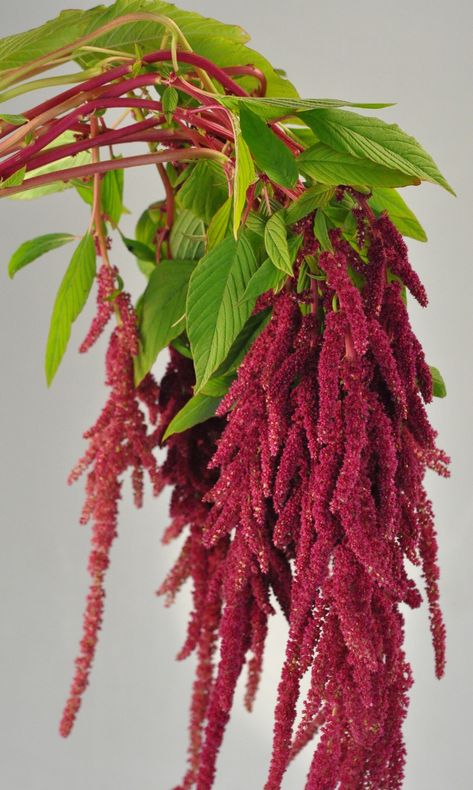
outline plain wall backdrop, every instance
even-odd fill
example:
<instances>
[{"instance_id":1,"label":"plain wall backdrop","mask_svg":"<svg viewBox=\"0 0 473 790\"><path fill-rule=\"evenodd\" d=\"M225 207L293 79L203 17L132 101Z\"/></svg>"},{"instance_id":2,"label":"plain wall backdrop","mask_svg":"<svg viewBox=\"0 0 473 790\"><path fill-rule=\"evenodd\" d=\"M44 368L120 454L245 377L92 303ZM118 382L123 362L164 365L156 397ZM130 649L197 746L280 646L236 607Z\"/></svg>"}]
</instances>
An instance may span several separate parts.
<instances>
[{"instance_id":1,"label":"plain wall backdrop","mask_svg":"<svg viewBox=\"0 0 473 790\"><path fill-rule=\"evenodd\" d=\"M0 657L1 721L0 752L0 788L8 790L168 790L180 780L185 761L187 713L194 659L181 664L173 661L185 632L189 600L187 589L170 611L153 594L177 552L177 546L162 548L160 538L167 519L167 496L147 501L144 510L135 513L126 497L108 579L105 620L91 681L74 733L66 742L57 735L57 725L69 685L80 634L87 583L88 529L78 525L83 483L67 488L66 474L85 447L81 432L93 422L103 402L103 343L83 358L76 351L92 313L94 300L74 328L70 348L50 391L45 388L43 369L44 348L55 292L71 252L66 248L39 260L10 283L5 269L10 255L23 240L54 231L84 232L88 210L71 191L39 201L1 201L0 209L2 256L0 300L1 406L1 504L0 607L2 646ZM286 71L303 96L398 102L397 106L376 113L386 120L395 122L422 142L458 193L457 199L429 183L403 193L427 230L429 244L409 242L412 262L429 290L430 304L426 311L411 304L413 320L430 362L443 371L449 395L429 408L441 445L454 457L450 482L429 475L428 484L437 516L442 574L441 590L448 631L448 665L445 679L435 681L426 610L407 614L407 648L415 679L406 731L408 753L406 790L466 790L473 786L471 758L472 662L471 597L472 516L472 283L471 236L472 6L468 1L406 0L390 3L361 0L357 2L185 0L186 7L245 27L251 33L253 46ZM264 678L253 715L244 712L239 693L218 766L216 790L262 790L270 751L273 709L286 632L282 618L275 620L268 645ZM1 7L2 36L36 26L61 11L64 0L16 0ZM162 193L151 168L127 173L125 203L134 213L122 225L131 234L139 211ZM144 284L131 259L116 246L114 255L134 293ZM285 789L302 790L310 754L304 753L287 774ZM18 111L34 102L13 101L5 111ZM88 8L90 3L76 0L75 7Z\"/></svg>"}]
</instances>

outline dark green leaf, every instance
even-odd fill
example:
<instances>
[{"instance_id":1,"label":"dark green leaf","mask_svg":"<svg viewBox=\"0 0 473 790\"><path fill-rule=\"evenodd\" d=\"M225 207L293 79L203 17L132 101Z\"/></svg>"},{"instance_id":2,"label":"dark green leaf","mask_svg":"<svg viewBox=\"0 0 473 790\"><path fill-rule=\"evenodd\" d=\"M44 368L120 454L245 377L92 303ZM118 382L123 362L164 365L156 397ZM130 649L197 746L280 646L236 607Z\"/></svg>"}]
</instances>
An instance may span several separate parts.
<instances>
[{"instance_id":1,"label":"dark green leaf","mask_svg":"<svg viewBox=\"0 0 473 790\"><path fill-rule=\"evenodd\" d=\"M217 211L210 222L207 232L207 250L209 251L219 243L226 236L229 225L232 205L232 198L228 198Z\"/></svg>"},{"instance_id":2,"label":"dark green leaf","mask_svg":"<svg viewBox=\"0 0 473 790\"><path fill-rule=\"evenodd\" d=\"M335 185L342 184L352 185L365 184L372 186L383 186L387 187L402 186L419 182L418 177L406 174L398 170L393 170L365 158L359 158L350 154L346 151L338 151L334 150L323 143L318 143L302 153L297 160L300 171L306 176L322 183Z\"/></svg>"},{"instance_id":3,"label":"dark green leaf","mask_svg":"<svg viewBox=\"0 0 473 790\"><path fill-rule=\"evenodd\" d=\"M202 389L202 394L205 395L215 397L222 397L227 393L230 386L236 377L236 372L231 372L233 373L224 374L220 376L213 376L210 378Z\"/></svg>"},{"instance_id":4,"label":"dark green leaf","mask_svg":"<svg viewBox=\"0 0 473 790\"><path fill-rule=\"evenodd\" d=\"M141 313L139 329L140 335L140 348L139 353L135 360L135 380L138 384L149 371L154 363L160 351L168 345L171 341L182 333L185 325L185 319L186 299L189 280L196 264L192 261L174 261L161 261L150 276L148 284L142 296L140 313Z\"/></svg>"},{"instance_id":5,"label":"dark green leaf","mask_svg":"<svg viewBox=\"0 0 473 790\"><path fill-rule=\"evenodd\" d=\"M216 212L228 197L228 190L226 178L221 165L213 161L207 160L200 160L193 168L191 173L177 194L177 199L180 205L187 209L208 224Z\"/></svg>"},{"instance_id":6,"label":"dark green leaf","mask_svg":"<svg viewBox=\"0 0 473 790\"><path fill-rule=\"evenodd\" d=\"M224 361L215 371L214 376L218 376L234 372L238 369L247 352L269 321L271 316L271 308L267 308L253 315L250 316L232 344L228 353Z\"/></svg>"},{"instance_id":7,"label":"dark green leaf","mask_svg":"<svg viewBox=\"0 0 473 790\"><path fill-rule=\"evenodd\" d=\"M249 303L241 303L241 298L250 279L257 267L257 262L251 246L243 234L238 241L230 237L225 239L201 260L193 273L190 281L187 304L187 330L193 355L196 377L196 389L200 390L216 369L226 357L233 342L244 325L250 313Z\"/></svg>"},{"instance_id":8,"label":"dark green leaf","mask_svg":"<svg viewBox=\"0 0 473 790\"><path fill-rule=\"evenodd\" d=\"M155 253L153 249L145 244L135 239L131 239L120 234L122 240L126 248L138 259L153 264L153 268L156 268L156 262Z\"/></svg>"},{"instance_id":9,"label":"dark green leaf","mask_svg":"<svg viewBox=\"0 0 473 790\"><path fill-rule=\"evenodd\" d=\"M177 259L188 260L195 260L202 257L205 249L204 245L205 235L204 223L190 211L184 209L179 212L173 224L170 235L170 244L173 257Z\"/></svg>"},{"instance_id":10,"label":"dark green leaf","mask_svg":"<svg viewBox=\"0 0 473 790\"><path fill-rule=\"evenodd\" d=\"M309 188L296 200L285 209L285 220L288 225L292 225L302 219L320 206L325 206L333 198L335 191L333 187L328 187L324 184L319 184Z\"/></svg>"},{"instance_id":11,"label":"dark green leaf","mask_svg":"<svg viewBox=\"0 0 473 790\"><path fill-rule=\"evenodd\" d=\"M72 324L80 314L87 300L94 279L96 267L96 253L94 240L91 234L87 233L83 237L76 248L57 293L52 315L47 343L45 364L47 383L50 385L58 368L68 344L70 336Z\"/></svg>"},{"instance_id":12,"label":"dark green leaf","mask_svg":"<svg viewBox=\"0 0 473 790\"><path fill-rule=\"evenodd\" d=\"M182 432L213 417L222 398L221 396L211 396L199 393L192 397L170 422L163 436L163 442L174 434Z\"/></svg>"},{"instance_id":13,"label":"dark green leaf","mask_svg":"<svg viewBox=\"0 0 473 790\"><path fill-rule=\"evenodd\" d=\"M286 274L292 276L293 272L292 265L287 236L287 229L284 217L284 209L271 216L266 225L264 238L266 251L269 257L275 266Z\"/></svg>"},{"instance_id":14,"label":"dark green leaf","mask_svg":"<svg viewBox=\"0 0 473 790\"><path fill-rule=\"evenodd\" d=\"M259 168L268 175L270 179L287 188L292 188L298 181L298 172L295 159L287 147L264 122L243 103L240 109L240 116L241 130L244 138L250 149Z\"/></svg>"},{"instance_id":15,"label":"dark green leaf","mask_svg":"<svg viewBox=\"0 0 473 790\"><path fill-rule=\"evenodd\" d=\"M67 243L74 240L74 235L65 233L53 233L37 237L20 245L11 258L9 263L8 270L9 275L12 279L17 271L21 269L42 255Z\"/></svg>"},{"instance_id":16,"label":"dark green leaf","mask_svg":"<svg viewBox=\"0 0 473 790\"><path fill-rule=\"evenodd\" d=\"M378 216L385 209L391 220L402 235L424 242L427 241L427 235L414 214L396 190L392 189L386 189L378 188L372 190L372 195L367 202Z\"/></svg>"},{"instance_id":17,"label":"dark green leaf","mask_svg":"<svg viewBox=\"0 0 473 790\"><path fill-rule=\"evenodd\" d=\"M388 124L375 117L362 115L339 109L320 109L305 113L301 116L307 125L311 128L321 141L336 151L346 152L362 159L367 159L380 165L441 185L453 194L453 190L441 174L433 160L414 137L408 135L395 124Z\"/></svg>"},{"instance_id":18,"label":"dark green leaf","mask_svg":"<svg viewBox=\"0 0 473 790\"><path fill-rule=\"evenodd\" d=\"M443 378L439 370L433 366L429 366L432 377L433 383L433 396L441 398L446 397L447 391L445 383Z\"/></svg>"}]
</instances>

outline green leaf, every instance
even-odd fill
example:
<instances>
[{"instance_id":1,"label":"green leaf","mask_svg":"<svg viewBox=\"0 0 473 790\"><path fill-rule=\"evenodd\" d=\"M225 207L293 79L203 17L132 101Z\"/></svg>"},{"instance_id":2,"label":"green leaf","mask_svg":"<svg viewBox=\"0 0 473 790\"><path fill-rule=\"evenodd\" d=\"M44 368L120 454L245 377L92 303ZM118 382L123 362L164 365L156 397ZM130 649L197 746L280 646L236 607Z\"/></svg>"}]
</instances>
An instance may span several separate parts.
<instances>
[{"instance_id":1,"label":"green leaf","mask_svg":"<svg viewBox=\"0 0 473 790\"><path fill-rule=\"evenodd\" d=\"M163 436L163 442L174 434L182 432L213 417L222 399L222 396L211 396L200 393L193 396L185 405L174 417L169 424Z\"/></svg>"},{"instance_id":2,"label":"green leaf","mask_svg":"<svg viewBox=\"0 0 473 790\"><path fill-rule=\"evenodd\" d=\"M178 24L194 50L199 51L198 42L203 37L217 37L228 47L230 43L241 44L248 40L248 35L241 27L225 24L193 12L183 11L172 4L155 0L119 0L110 6L97 6L86 11L76 10L64 10L55 18L36 28L0 40L0 71L5 71L35 61L61 47L72 45L76 39L95 30L113 19L135 11L166 15ZM137 44L145 53L159 49L165 29L162 25L151 19L146 21L125 24L93 40L93 45L135 53ZM102 52L78 51L74 57L82 66L90 66L104 58ZM12 84L5 79L5 85ZM241 62L251 62L247 59Z\"/></svg>"},{"instance_id":3,"label":"green leaf","mask_svg":"<svg viewBox=\"0 0 473 790\"><path fill-rule=\"evenodd\" d=\"M119 169L106 172L101 183L101 199L103 212L115 227L117 225L123 212L123 201L124 173L123 169Z\"/></svg>"},{"instance_id":4,"label":"green leaf","mask_svg":"<svg viewBox=\"0 0 473 790\"><path fill-rule=\"evenodd\" d=\"M386 210L391 220L401 234L419 241L426 242L427 236L423 228L414 214L396 190L390 189L377 188L372 190L372 195L367 201L377 215Z\"/></svg>"},{"instance_id":5,"label":"green leaf","mask_svg":"<svg viewBox=\"0 0 473 790\"><path fill-rule=\"evenodd\" d=\"M202 394L214 397L222 397L227 393L230 386L236 377L236 371L218 376L212 376L205 385L202 390Z\"/></svg>"},{"instance_id":6,"label":"green leaf","mask_svg":"<svg viewBox=\"0 0 473 790\"><path fill-rule=\"evenodd\" d=\"M0 113L0 120L12 125L16 126L20 126L28 122L28 120L25 116L18 114L14 114Z\"/></svg>"},{"instance_id":7,"label":"green leaf","mask_svg":"<svg viewBox=\"0 0 473 790\"><path fill-rule=\"evenodd\" d=\"M328 251L332 252L333 250L328 232L328 231L326 218L322 210L317 210L314 220L314 234L320 244L323 251Z\"/></svg>"},{"instance_id":8,"label":"green leaf","mask_svg":"<svg viewBox=\"0 0 473 790\"><path fill-rule=\"evenodd\" d=\"M151 275L140 304L140 321L139 325L140 339L140 347L138 356L134 359L135 367L135 380L138 384L149 371L154 363L160 351L166 347L175 338L181 334L185 326L185 315L187 291L190 277L196 265L194 261L184 261L174 260L160 262Z\"/></svg>"},{"instance_id":9,"label":"green leaf","mask_svg":"<svg viewBox=\"0 0 473 790\"><path fill-rule=\"evenodd\" d=\"M287 236L287 229L284 217L284 209L273 214L268 221L265 228L264 242L267 253L272 262L278 269L291 276L293 275L293 270Z\"/></svg>"},{"instance_id":10,"label":"green leaf","mask_svg":"<svg viewBox=\"0 0 473 790\"><path fill-rule=\"evenodd\" d=\"M222 166L216 162L208 160L200 160L192 169L191 173L177 194L177 199L180 205L188 210L208 224L216 212L228 197L228 188L226 178Z\"/></svg>"},{"instance_id":11,"label":"green leaf","mask_svg":"<svg viewBox=\"0 0 473 790\"><path fill-rule=\"evenodd\" d=\"M170 123L173 114L178 105L179 97L178 91L172 85L168 85L163 92L161 97L163 113L165 114L167 122Z\"/></svg>"},{"instance_id":12,"label":"green leaf","mask_svg":"<svg viewBox=\"0 0 473 790\"><path fill-rule=\"evenodd\" d=\"M246 220L245 227L246 229L263 238L267 219L260 214L255 213L254 211L250 211Z\"/></svg>"},{"instance_id":13,"label":"green leaf","mask_svg":"<svg viewBox=\"0 0 473 790\"><path fill-rule=\"evenodd\" d=\"M242 298L243 301L248 301L254 306L258 297L270 290L277 291L280 285L286 278L286 273L274 265L270 258L267 258L254 274L248 283Z\"/></svg>"},{"instance_id":14,"label":"green leaf","mask_svg":"<svg viewBox=\"0 0 473 790\"><path fill-rule=\"evenodd\" d=\"M251 277L257 268L257 262L251 246L244 234L238 240L228 237L206 255L199 263L192 275L190 282L187 303L187 330L193 355L196 375L196 389L200 390L227 355L233 342L244 325L250 313L249 303L241 303L241 298Z\"/></svg>"},{"instance_id":15,"label":"green leaf","mask_svg":"<svg viewBox=\"0 0 473 790\"><path fill-rule=\"evenodd\" d=\"M237 236L241 218L246 199L246 194L248 188L255 178L255 172L253 160L251 156L250 150L241 133L237 117L232 115L232 121L235 137L235 161L234 182L233 205L233 232L236 239Z\"/></svg>"},{"instance_id":16,"label":"green leaf","mask_svg":"<svg viewBox=\"0 0 473 790\"><path fill-rule=\"evenodd\" d=\"M204 248L205 234L204 223L189 210L185 209L179 212L173 224L170 235L170 244L173 257L177 259L186 260L190 259L195 260L201 258L204 253Z\"/></svg>"},{"instance_id":17,"label":"green leaf","mask_svg":"<svg viewBox=\"0 0 473 790\"><path fill-rule=\"evenodd\" d=\"M323 183L336 185L341 184L351 185L366 184L373 186L392 187L418 183L418 177L406 174L398 170L389 169L368 159L355 157L346 151L338 151L334 150L323 143L317 143L302 153L297 160L300 171L306 176Z\"/></svg>"},{"instance_id":18,"label":"green leaf","mask_svg":"<svg viewBox=\"0 0 473 790\"><path fill-rule=\"evenodd\" d=\"M252 97L218 96L218 101L231 110L238 111L242 106L246 106L259 116L268 120L286 115L290 115L315 109L335 108L347 106L359 108L377 109L392 106L392 103L355 103L347 101L334 99L305 99L290 97Z\"/></svg>"},{"instance_id":19,"label":"green leaf","mask_svg":"<svg viewBox=\"0 0 473 790\"><path fill-rule=\"evenodd\" d=\"M230 220L232 205L232 198L228 198L220 207L211 219L207 232L207 250L209 251L226 237Z\"/></svg>"},{"instance_id":20,"label":"green leaf","mask_svg":"<svg viewBox=\"0 0 473 790\"><path fill-rule=\"evenodd\" d=\"M16 186L22 184L25 178L26 172L26 166L24 166L15 172L5 179L0 181L0 189Z\"/></svg>"},{"instance_id":21,"label":"green leaf","mask_svg":"<svg viewBox=\"0 0 473 790\"><path fill-rule=\"evenodd\" d=\"M323 143L337 151L346 152L362 159L368 159L375 163L440 185L455 195L453 189L443 177L433 160L414 137L408 135L395 124L388 124L375 117L362 115L339 109L321 109L304 113L301 117Z\"/></svg>"},{"instance_id":22,"label":"green leaf","mask_svg":"<svg viewBox=\"0 0 473 790\"><path fill-rule=\"evenodd\" d=\"M270 179L283 186L289 188L294 187L298 179L298 173L295 158L287 147L264 122L243 103L240 109L240 121L242 134L252 153L259 168L268 175Z\"/></svg>"},{"instance_id":23,"label":"green leaf","mask_svg":"<svg viewBox=\"0 0 473 790\"><path fill-rule=\"evenodd\" d=\"M94 279L96 267L96 253L94 240L92 234L88 233L83 236L76 249L57 293L52 315L47 343L45 364L47 383L50 385L58 368L68 344L70 336L72 324L80 314L87 300Z\"/></svg>"},{"instance_id":24,"label":"green leaf","mask_svg":"<svg viewBox=\"0 0 473 790\"><path fill-rule=\"evenodd\" d=\"M8 272L11 279L18 271L47 252L57 248L75 239L74 235L66 233L53 233L40 236L22 243L12 256L9 262Z\"/></svg>"},{"instance_id":25,"label":"green leaf","mask_svg":"<svg viewBox=\"0 0 473 790\"><path fill-rule=\"evenodd\" d=\"M316 209L329 203L335 193L334 187L328 187L324 184L318 184L310 187L298 198L285 209L285 220L288 225L292 225L302 219Z\"/></svg>"},{"instance_id":26,"label":"green leaf","mask_svg":"<svg viewBox=\"0 0 473 790\"><path fill-rule=\"evenodd\" d=\"M433 393L434 397L442 398L446 397L447 393L446 385L442 376L439 370L435 367L429 366L432 377L433 385Z\"/></svg>"}]
</instances>

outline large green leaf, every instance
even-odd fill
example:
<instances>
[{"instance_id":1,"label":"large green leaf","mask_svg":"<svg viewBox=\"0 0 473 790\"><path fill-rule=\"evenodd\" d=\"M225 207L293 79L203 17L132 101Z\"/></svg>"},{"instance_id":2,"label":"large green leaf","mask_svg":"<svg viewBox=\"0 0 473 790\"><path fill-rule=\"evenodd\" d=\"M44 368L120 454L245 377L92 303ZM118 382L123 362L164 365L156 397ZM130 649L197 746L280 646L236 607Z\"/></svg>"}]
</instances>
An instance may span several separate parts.
<instances>
[{"instance_id":1,"label":"large green leaf","mask_svg":"<svg viewBox=\"0 0 473 790\"><path fill-rule=\"evenodd\" d=\"M164 15L174 20L185 34L192 46L194 38L198 41L204 36L212 37L217 36L228 46L229 42L239 43L247 41L249 36L238 26L225 24L193 12L184 11L171 4L157 0L120 0L110 6L97 6L86 11L68 10L61 12L59 16L32 30L14 35L0 40L0 72L35 61L61 47L72 45L76 39L90 33L109 22L123 15L135 12L144 12ZM134 53L137 43L145 53L159 49L164 32L163 26L155 21L150 20L125 24L101 36L93 41L94 46L106 47ZM76 55L76 59L81 65L88 66L103 58L103 54L96 52L83 52Z\"/></svg>"},{"instance_id":2,"label":"large green leaf","mask_svg":"<svg viewBox=\"0 0 473 790\"><path fill-rule=\"evenodd\" d=\"M203 221L187 209L182 209L177 215L170 233L170 245L173 257L177 259L186 260L195 260L201 258L204 253L205 247L205 230Z\"/></svg>"},{"instance_id":3,"label":"large green leaf","mask_svg":"<svg viewBox=\"0 0 473 790\"><path fill-rule=\"evenodd\" d=\"M180 205L187 209L208 224L216 212L228 197L228 190L227 181L222 166L215 162L208 160L200 160L193 168L191 173L177 193L177 199Z\"/></svg>"},{"instance_id":4,"label":"large green leaf","mask_svg":"<svg viewBox=\"0 0 473 790\"><path fill-rule=\"evenodd\" d=\"M138 384L149 371L154 363L159 353L163 349L176 337L181 334L185 326L185 315L187 291L190 277L196 265L194 261L161 261L154 269L140 302L140 348L139 353L135 360L135 379Z\"/></svg>"},{"instance_id":5,"label":"large green leaf","mask_svg":"<svg viewBox=\"0 0 473 790\"><path fill-rule=\"evenodd\" d=\"M10 277L13 278L17 271L18 271L47 252L64 245L74 240L75 236L67 233L52 233L37 237L22 243L12 256L9 262L8 271Z\"/></svg>"},{"instance_id":6,"label":"large green leaf","mask_svg":"<svg viewBox=\"0 0 473 790\"><path fill-rule=\"evenodd\" d=\"M284 210L280 210L272 215L268 221L265 228L264 240L266 251L274 266L286 274L292 276L293 272L291 257L287 237L287 230Z\"/></svg>"},{"instance_id":7,"label":"large green leaf","mask_svg":"<svg viewBox=\"0 0 473 790\"><path fill-rule=\"evenodd\" d=\"M83 236L74 253L59 288L53 309L46 349L45 367L47 382L50 385L58 368L68 344L70 336L72 324L80 314L87 300L94 279L96 267L96 253L94 240L92 234L88 233Z\"/></svg>"},{"instance_id":8,"label":"large green leaf","mask_svg":"<svg viewBox=\"0 0 473 790\"><path fill-rule=\"evenodd\" d=\"M236 372L251 346L256 339L270 320L272 309L269 307L250 316L233 342L225 359L221 365L217 368L212 377L211 381L217 376L222 376ZM207 392L207 384L203 389Z\"/></svg>"},{"instance_id":9,"label":"large green leaf","mask_svg":"<svg viewBox=\"0 0 473 790\"><path fill-rule=\"evenodd\" d=\"M283 186L289 188L294 187L298 179L298 172L294 156L283 142L275 134L266 123L243 103L240 110L240 121L242 134L252 153L258 167L268 175L270 179Z\"/></svg>"},{"instance_id":10,"label":"large green leaf","mask_svg":"<svg viewBox=\"0 0 473 790\"><path fill-rule=\"evenodd\" d=\"M286 207L285 212L285 220L288 225L292 225L305 217L317 208L327 205L335 194L335 188L322 184L317 184L305 190L299 198Z\"/></svg>"},{"instance_id":11,"label":"large green leaf","mask_svg":"<svg viewBox=\"0 0 473 790\"><path fill-rule=\"evenodd\" d=\"M187 302L187 330L193 354L196 378L196 389L200 390L229 352L231 346L250 314L250 304L240 301L250 279L257 267L257 261L251 246L244 234L238 240L228 237L212 250L200 261L191 277Z\"/></svg>"},{"instance_id":12,"label":"large green leaf","mask_svg":"<svg viewBox=\"0 0 473 790\"><path fill-rule=\"evenodd\" d=\"M346 151L336 151L323 143L317 143L302 153L297 160L300 171L306 176L322 183L336 185L342 184L351 185L365 184L371 186L381 186L388 187L403 186L419 182L419 178L399 171L389 169L368 159L363 159L353 156Z\"/></svg>"},{"instance_id":13,"label":"large green leaf","mask_svg":"<svg viewBox=\"0 0 473 790\"><path fill-rule=\"evenodd\" d=\"M198 393L189 400L174 417L169 424L163 436L163 442L173 434L182 432L213 417L219 404L223 396L214 396Z\"/></svg>"},{"instance_id":14,"label":"large green leaf","mask_svg":"<svg viewBox=\"0 0 473 790\"><path fill-rule=\"evenodd\" d=\"M423 228L414 214L396 190L390 189L377 188L372 190L372 196L367 201L377 215L386 210L391 220L402 235L424 242L427 241L427 236Z\"/></svg>"},{"instance_id":15,"label":"large green leaf","mask_svg":"<svg viewBox=\"0 0 473 790\"><path fill-rule=\"evenodd\" d=\"M408 174L417 178L439 184L454 194L453 189L442 175L431 157L414 137L408 135L395 124L388 124L376 117L364 116L348 111L337 109L320 109L303 113L301 117L323 143L337 151L346 152L361 159L367 159L379 165Z\"/></svg>"}]
</instances>

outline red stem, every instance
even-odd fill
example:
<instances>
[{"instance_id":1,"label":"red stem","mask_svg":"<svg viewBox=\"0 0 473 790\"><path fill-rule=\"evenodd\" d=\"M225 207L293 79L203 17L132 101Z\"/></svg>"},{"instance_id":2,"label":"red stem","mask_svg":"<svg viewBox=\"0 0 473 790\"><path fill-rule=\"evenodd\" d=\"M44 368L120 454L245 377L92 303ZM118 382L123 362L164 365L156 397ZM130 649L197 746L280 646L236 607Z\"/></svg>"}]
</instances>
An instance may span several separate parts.
<instances>
[{"instance_id":1,"label":"red stem","mask_svg":"<svg viewBox=\"0 0 473 790\"><path fill-rule=\"evenodd\" d=\"M256 95L263 96L266 94L267 86L267 81L263 71L252 65L247 65L243 66L235 66L223 67L224 72L229 75L238 75L245 76L247 75L253 77L260 82L260 86Z\"/></svg>"}]
</instances>

